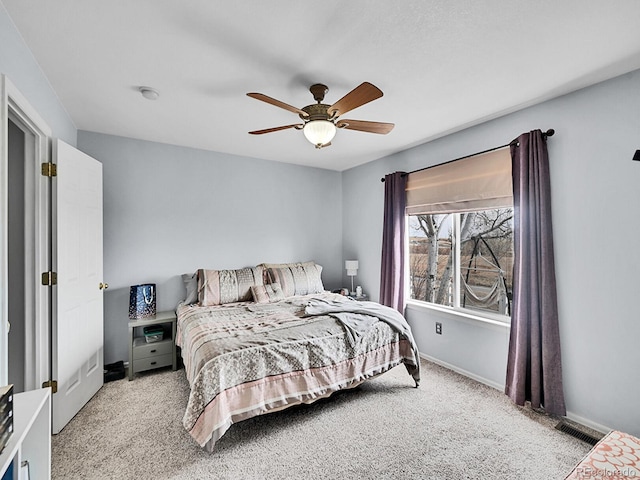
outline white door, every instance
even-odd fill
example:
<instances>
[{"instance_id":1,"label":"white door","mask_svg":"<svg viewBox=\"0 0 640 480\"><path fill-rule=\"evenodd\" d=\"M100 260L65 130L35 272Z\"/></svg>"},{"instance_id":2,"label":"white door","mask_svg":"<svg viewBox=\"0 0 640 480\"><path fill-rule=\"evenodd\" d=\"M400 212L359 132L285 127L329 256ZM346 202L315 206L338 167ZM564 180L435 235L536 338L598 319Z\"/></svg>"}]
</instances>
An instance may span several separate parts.
<instances>
[{"instance_id":1,"label":"white door","mask_svg":"<svg viewBox=\"0 0 640 480\"><path fill-rule=\"evenodd\" d=\"M103 385L103 262L102 167L101 163L60 140L53 140L53 161L57 166L57 175L54 179L52 191L53 271L57 273L57 286L54 286L52 332L52 379L57 381L57 393L53 395L53 433L58 433L93 396Z\"/></svg>"}]
</instances>

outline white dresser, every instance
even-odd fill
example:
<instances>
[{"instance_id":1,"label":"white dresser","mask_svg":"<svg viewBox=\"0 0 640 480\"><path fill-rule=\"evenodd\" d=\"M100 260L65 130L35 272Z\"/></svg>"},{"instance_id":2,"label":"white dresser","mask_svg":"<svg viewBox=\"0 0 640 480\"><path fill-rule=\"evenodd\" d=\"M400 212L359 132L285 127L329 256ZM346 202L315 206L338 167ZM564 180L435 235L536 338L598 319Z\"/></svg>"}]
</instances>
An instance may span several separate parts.
<instances>
[{"instance_id":1,"label":"white dresser","mask_svg":"<svg viewBox=\"0 0 640 480\"><path fill-rule=\"evenodd\" d=\"M13 403L14 417L13 421L14 431L3 451L0 455L0 478L13 466L13 480L25 478L36 479L49 479L51 475L51 399L50 388L45 388L14 394ZM30 476L25 476L27 470Z\"/></svg>"}]
</instances>

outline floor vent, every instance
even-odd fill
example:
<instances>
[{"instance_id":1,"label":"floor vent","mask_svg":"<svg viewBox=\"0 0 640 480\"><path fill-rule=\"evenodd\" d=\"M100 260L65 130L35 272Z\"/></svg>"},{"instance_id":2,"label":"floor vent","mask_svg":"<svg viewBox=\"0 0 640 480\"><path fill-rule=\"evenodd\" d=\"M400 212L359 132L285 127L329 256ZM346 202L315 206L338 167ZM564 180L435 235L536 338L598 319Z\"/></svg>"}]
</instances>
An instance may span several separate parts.
<instances>
[{"instance_id":1,"label":"floor vent","mask_svg":"<svg viewBox=\"0 0 640 480\"><path fill-rule=\"evenodd\" d=\"M598 436L594 433L589 433L586 431L586 427L581 427L583 426L575 424L570 424L565 420L561 420L556 426L555 428L578 439L587 443L593 446L597 444L602 437L602 435Z\"/></svg>"}]
</instances>

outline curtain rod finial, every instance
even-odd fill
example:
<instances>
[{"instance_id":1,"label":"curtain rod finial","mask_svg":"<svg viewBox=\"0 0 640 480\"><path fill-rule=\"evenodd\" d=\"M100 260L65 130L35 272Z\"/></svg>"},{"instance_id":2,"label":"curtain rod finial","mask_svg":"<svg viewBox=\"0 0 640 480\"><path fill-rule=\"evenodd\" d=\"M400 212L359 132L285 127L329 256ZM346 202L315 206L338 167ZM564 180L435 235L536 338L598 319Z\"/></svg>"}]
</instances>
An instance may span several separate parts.
<instances>
[{"instance_id":1,"label":"curtain rod finial","mask_svg":"<svg viewBox=\"0 0 640 480\"><path fill-rule=\"evenodd\" d=\"M548 129L544 134L545 136L550 137L554 135L555 134L555 130L553 129Z\"/></svg>"}]
</instances>

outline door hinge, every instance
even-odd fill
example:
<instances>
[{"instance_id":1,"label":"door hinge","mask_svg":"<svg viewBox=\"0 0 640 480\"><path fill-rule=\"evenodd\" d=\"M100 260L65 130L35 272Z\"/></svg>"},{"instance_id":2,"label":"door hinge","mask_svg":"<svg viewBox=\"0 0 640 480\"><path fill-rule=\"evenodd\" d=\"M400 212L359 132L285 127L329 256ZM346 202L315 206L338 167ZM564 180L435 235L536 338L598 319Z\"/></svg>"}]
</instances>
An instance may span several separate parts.
<instances>
[{"instance_id":1,"label":"door hinge","mask_svg":"<svg viewBox=\"0 0 640 480\"><path fill-rule=\"evenodd\" d=\"M57 176L57 165L53 163L49 162L47 163L42 163L41 168L41 172L43 176L48 177L53 177Z\"/></svg>"},{"instance_id":2,"label":"door hinge","mask_svg":"<svg viewBox=\"0 0 640 480\"><path fill-rule=\"evenodd\" d=\"M42 273L42 285L45 286L52 286L57 284L57 273L55 272L46 272Z\"/></svg>"},{"instance_id":3,"label":"door hinge","mask_svg":"<svg viewBox=\"0 0 640 480\"><path fill-rule=\"evenodd\" d=\"M50 387L52 391L52 395L53 394L57 393L58 387L57 381L56 380L53 380L44 382L43 381L42 388L45 388Z\"/></svg>"}]
</instances>

